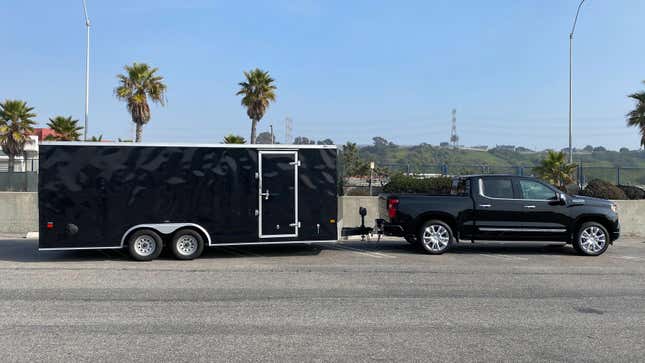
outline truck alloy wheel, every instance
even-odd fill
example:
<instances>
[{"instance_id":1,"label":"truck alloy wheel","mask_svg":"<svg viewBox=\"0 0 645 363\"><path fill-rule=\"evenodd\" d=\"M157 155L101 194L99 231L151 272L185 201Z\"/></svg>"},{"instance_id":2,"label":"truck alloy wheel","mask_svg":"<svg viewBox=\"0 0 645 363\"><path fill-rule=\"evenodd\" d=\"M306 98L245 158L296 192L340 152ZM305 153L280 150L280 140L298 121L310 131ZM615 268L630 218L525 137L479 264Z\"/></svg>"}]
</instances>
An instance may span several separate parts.
<instances>
[{"instance_id":1,"label":"truck alloy wheel","mask_svg":"<svg viewBox=\"0 0 645 363\"><path fill-rule=\"evenodd\" d=\"M433 254L441 254L447 251L451 247L453 236L450 227L444 222L437 220L430 220L423 225L420 230L418 240L420 245L426 253Z\"/></svg>"},{"instance_id":2,"label":"truck alloy wheel","mask_svg":"<svg viewBox=\"0 0 645 363\"><path fill-rule=\"evenodd\" d=\"M201 234L194 230L190 229L181 229L173 234L171 245L172 251L176 258L184 260L194 259L200 256L204 249L204 242Z\"/></svg>"},{"instance_id":3,"label":"truck alloy wheel","mask_svg":"<svg viewBox=\"0 0 645 363\"><path fill-rule=\"evenodd\" d=\"M590 256L598 256L604 253L608 247L609 241L609 235L606 229L601 224L594 222L588 222L581 225L574 242L574 247L579 254Z\"/></svg>"},{"instance_id":4,"label":"truck alloy wheel","mask_svg":"<svg viewBox=\"0 0 645 363\"><path fill-rule=\"evenodd\" d=\"M145 261L153 260L159 256L163 247L163 243L161 238L158 233L150 229L143 229L135 232L128 238L129 251L134 260Z\"/></svg>"}]
</instances>

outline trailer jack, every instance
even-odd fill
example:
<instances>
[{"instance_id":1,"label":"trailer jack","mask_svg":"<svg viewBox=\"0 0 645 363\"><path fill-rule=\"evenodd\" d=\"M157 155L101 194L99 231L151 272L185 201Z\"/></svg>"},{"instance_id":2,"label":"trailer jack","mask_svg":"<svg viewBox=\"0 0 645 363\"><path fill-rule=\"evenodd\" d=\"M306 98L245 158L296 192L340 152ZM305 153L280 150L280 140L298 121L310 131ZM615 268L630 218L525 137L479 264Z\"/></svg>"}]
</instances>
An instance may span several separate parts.
<instances>
[{"instance_id":1,"label":"trailer jack","mask_svg":"<svg viewBox=\"0 0 645 363\"><path fill-rule=\"evenodd\" d=\"M371 235L374 229L373 227L365 227L365 217L367 214L367 209L363 207L359 207L359 214L361 218L361 225L358 227L344 227L341 232L342 237L360 235L362 241L365 241L367 236ZM379 239L380 241L380 234Z\"/></svg>"}]
</instances>

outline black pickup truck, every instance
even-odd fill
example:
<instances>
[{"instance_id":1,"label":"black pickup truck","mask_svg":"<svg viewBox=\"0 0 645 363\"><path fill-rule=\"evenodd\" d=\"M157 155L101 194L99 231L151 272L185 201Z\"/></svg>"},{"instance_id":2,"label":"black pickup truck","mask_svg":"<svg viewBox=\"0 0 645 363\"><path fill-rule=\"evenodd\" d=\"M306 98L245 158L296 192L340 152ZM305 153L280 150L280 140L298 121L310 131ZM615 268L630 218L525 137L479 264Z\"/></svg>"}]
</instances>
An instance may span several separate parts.
<instances>
[{"instance_id":1,"label":"black pickup truck","mask_svg":"<svg viewBox=\"0 0 645 363\"><path fill-rule=\"evenodd\" d=\"M381 215L388 218L377 221L377 228L386 235L404 237L408 242L419 245L428 254L440 254L446 252L453 243L466 240L547 241L570 242L580 255L597 256L605 252L609 245L619 237L620 229L616 205L609 200L567 195L556 188L535 178L504 175L474 175L453 178L450 195L390 194L381 196Z\"/></svg>"}]
</instances>

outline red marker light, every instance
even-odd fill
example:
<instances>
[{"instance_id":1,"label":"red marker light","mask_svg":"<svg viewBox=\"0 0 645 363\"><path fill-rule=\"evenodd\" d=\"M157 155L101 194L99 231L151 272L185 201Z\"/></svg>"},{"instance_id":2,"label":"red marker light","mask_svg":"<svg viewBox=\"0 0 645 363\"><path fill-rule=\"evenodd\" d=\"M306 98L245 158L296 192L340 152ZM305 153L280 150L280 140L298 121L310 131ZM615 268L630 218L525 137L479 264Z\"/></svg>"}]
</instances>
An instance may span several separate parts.
<instances>
[{"instance_id":1,"label":"red marker light","mask_svg":"<svg viewBox=\"0 0 645 363\"><path fill-rule=\"evenodd\" d=\"M47 222L47 229L53 229L54 227L54 223L52 222Z\"/></svg>"}]
</instances>

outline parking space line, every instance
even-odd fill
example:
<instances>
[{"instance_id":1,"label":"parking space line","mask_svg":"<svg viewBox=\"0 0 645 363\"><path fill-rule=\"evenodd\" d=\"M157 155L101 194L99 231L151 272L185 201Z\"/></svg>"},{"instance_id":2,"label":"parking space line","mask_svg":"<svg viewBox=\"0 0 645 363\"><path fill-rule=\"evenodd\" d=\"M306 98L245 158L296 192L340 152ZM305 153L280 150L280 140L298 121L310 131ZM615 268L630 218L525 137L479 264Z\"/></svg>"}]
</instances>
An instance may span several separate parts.
<instances>
[{"instance_id":1,"label":"parking space line","mask_svg":"<svg viewBox=\"0 0 645 363\"><path fill-rule=\"evenodd\" d=\"M645 260L643 257L633 256L611 256L611 255L607 257L620 259L624 260L639 261Z\"/></svg>"},{"instance_id":2,"label":"parking space line","mask_svg":"<svg viewBox=\"0 0 645 363\"><path fill-rule=\"evenodd\" d=\"M494 258L506 260L525 261L529 259L525 257L514 256L499 254L491 254L481 253L478 255Z\"/></svg>"},{"instance_id":3,"label":"parking space line","mask_svg":"<svg viewBox=\"0 0 645 363\"><path fill-rule=\"evenodd\" d=\"M339 250L344 250L359 254L364 255L375 258L396 258L396 256L389 255L377 252L373 252L360 249L347 246L335 245L327 245L323 247L326 247Z\"/></svg>"}]
</instances>

